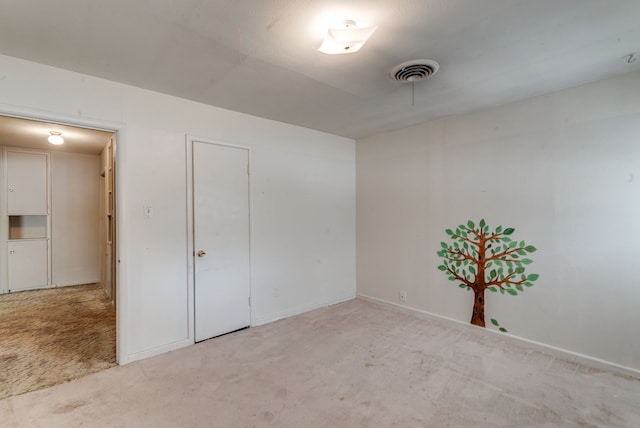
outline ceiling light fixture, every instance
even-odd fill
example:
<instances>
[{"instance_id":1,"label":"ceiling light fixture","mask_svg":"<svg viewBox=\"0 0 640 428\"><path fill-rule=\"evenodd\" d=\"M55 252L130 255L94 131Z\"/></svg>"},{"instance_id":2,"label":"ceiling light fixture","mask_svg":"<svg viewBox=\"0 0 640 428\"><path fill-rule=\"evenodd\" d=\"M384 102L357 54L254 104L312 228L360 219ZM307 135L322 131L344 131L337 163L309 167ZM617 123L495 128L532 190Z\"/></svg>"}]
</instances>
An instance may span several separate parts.
<instances>
[{"instance_id":1,"label":"ceiling light fixture","mask_svg":"<svg viewBox=\"0 0 640 428\"><path fill-rule=\"evenodd\" d=\"M54 131L50 131L50 135L48 138L49 143L53 144L54 145L60 145L64 143L64 140L62 136L61 137L61 132Z\"/></svg>"},{"instance_id":2,"label":"ceiling light fixture","mask_svg":"<svg viewBox=\"0 0 640 428\"><path fill-rule=\"evenodd\" d=\"M329 28L322 44L318 49L321 52L328 54L336 54L355 53L363 46L375 31L378 27L358 27L355 21L351 20L341 22L343 23L337 28Z\"/></svg>"}]
</instances>

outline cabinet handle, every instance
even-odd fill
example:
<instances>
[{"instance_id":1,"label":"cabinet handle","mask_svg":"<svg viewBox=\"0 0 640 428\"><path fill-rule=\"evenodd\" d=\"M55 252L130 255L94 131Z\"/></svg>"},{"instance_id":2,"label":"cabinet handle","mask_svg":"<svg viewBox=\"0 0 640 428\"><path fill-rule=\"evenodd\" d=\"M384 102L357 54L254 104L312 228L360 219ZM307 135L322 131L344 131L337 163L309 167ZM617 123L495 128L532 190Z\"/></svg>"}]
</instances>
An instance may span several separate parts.
<instances>
[{"instance_id":1,"label":"cabinet handle","mask_svg":"<svg viewBox=\"0 0 640 428\"><path fill-rule=\"evenodd\" d=\"M14 192L14 189L12 188L7 189L10 191L8 192Z\"/></svg>"},{"instance_id":2,"label":"cabinet handle","mask_svg":"<svg viewBox=\"0 0 640 428\"><path fill-rule=\"evenodd\" d=\"M14 249L13 251L12 249L10 252L11 255L14 255L15 253Z\"/></svg>"}]
</instances>

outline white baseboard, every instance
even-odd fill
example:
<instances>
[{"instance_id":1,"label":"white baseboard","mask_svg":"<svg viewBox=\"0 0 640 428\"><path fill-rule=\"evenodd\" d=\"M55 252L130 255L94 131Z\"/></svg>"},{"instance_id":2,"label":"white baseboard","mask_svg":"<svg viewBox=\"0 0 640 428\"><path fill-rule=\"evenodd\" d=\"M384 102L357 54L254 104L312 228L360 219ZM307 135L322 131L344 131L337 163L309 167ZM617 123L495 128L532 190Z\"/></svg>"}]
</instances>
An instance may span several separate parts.
<instances>
[{"instance_id":1,"label":"white baseboard","mask_svg":"<svg viewBox=\"0 0 640 428\"><path fill-rule=\"evenodd\" d=\"M262 325L282 319L301 314L313 310L352 300L356 298L356 293L350 293L350 294L332 299L319 303L299 307L289 310L274 313L252 319L251 327Z\"/></svg>"},{"instance_id":2,"label":"white baseboard","mask_svg":"<svg viewBox=\"0 0 640 428\"><path fill-rule=\"evenodd\" d=\"M625 366L605 360L535 341L510 334L483 328L455 319L447 317L427 311L410 307L393 302L361 294L357 294L356 298L395 307L407 312L425 315L436 319L463 326L467 328L478 329L483 332L491 334L498 334L502 337L522 344L523 342L547 353L573 361L582 363L591 367L611 371L625 375L632 376L636 378L640 378L640 369Z\"/></svg>"},{"instance_id":3,"label":"white baseboard","mask_svg":"<svg viewBox=\"0 0 640 428\"><path fill-rule=\"evenodd\" d=\"M126 361L118 361L119 365L123 365L162 354L171 351L195 344L190 338L186 338L181 340L157 347L135 353L126 355Z\"/></svg>"}]
</instances>

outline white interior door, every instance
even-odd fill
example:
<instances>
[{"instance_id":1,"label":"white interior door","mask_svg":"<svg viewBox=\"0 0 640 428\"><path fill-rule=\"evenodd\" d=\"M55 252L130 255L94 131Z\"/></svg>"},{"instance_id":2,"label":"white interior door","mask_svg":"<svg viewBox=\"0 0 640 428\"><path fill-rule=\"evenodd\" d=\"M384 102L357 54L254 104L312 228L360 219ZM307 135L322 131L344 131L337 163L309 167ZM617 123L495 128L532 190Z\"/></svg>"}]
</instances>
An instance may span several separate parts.
<instances>
[{"instance_id":1,"label":"white interior door","mask_svg":"<svg viewBox=\"0 0 640 428\"><path fill-rule=\"evenodd\" d=\"M248 150L232 147L193 141L193 179L195 282L195 340L200 341L246 327L250 325L250 266Z\"/></svg>"}]
</instances>

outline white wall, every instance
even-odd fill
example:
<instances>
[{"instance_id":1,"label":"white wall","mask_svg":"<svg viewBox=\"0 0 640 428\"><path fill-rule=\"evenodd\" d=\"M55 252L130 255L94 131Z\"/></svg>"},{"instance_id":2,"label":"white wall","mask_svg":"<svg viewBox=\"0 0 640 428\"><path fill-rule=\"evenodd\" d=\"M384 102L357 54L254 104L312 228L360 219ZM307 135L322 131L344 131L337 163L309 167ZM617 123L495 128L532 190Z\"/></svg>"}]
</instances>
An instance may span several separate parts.
<instances>
[{"instance_id":1,"label":"white wall","mask_svg":"<svg viewBox=\"0 0 640 428\"><path fill-rule=\"evenodd\" d=\"M224 110L169 96L0 55L0 112L21 113L38 117L55 117L74 123L109 124L118 131L117 146L119 274L119 355L121 364L193 343L187 276L192 273L188 263L186 201L187 190L185 134L249 147L252 151L252 231L253 235L252 300L252 323L262 323L355 296L355 145L352 140ZM153 205L154 218L144 220L143 205Z\"/></svg>"},{"instance_id":2,"label":"white wall","mask_svg":"<svg viewBox=\"0 0 640 428\"><path fill-rule=\"evenodd\" d=\"M60 286L94 283L100 281L99 189L100 159L98 155L92 155L57 152L51 152L51 158L52 242L52 284Z\"/></svg>"},{"instance_id":3,"label":"white wall","mask_svg":"<svg viewBox=\"0 0 640 428\"><path fill-rule=\"evenodd\" d=\"M486 293L486 319L495 318L514 335L638 370L640 366L640 342L638 338L640 290L640 100L640 73L635 73L459 117L435 121L357 141L357 253L358 294L397 303L399 290L407 291L407 306L464 322L470 321L474 294L461 289L438 270L440 242L449 240L444 230L482 217L492 226L515 227L513 236L537 247L527 271L541 274L535 285L517 297Z\"/></svg>"}]
</instances>

